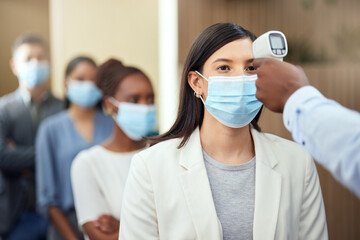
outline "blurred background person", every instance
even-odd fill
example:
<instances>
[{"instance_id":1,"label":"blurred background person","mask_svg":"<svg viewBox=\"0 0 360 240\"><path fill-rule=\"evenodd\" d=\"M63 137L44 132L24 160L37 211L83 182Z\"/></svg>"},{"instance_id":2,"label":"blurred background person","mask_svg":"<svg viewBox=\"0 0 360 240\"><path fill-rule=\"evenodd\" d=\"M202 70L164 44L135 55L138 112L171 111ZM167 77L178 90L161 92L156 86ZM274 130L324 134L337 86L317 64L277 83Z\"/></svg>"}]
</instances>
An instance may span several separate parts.
<instances>
[{"instance_id":1,"label":"blurred background person","mask_svg":"<svg viewBox=\"0 0 360 240\"><path fill-rule=\"evenodd\" d=\"M11 69L14 75L18 78L19 86L17 90L7 95L3 96L0 100L0 234L4 239L45 239L47 222L35 213L35 190L34 171L35 153L34 146L35 138L38 126L43 119L63 109L63 102L53 97L48 88L47 82L50 72L48 51L46 43L40 36L31 33L20 36L14 44L10 64Z\"/></svg>"},{"instance_id":2,"label":"blurred background person","mask_svg":"<svg viewBox=\"0 0 360 240\"><path fill-rule=\"evenodd\" d=\"M103 102L106 113L113 115L114 127L112 138L101 144L80 152L72 164L71 175L75 204L79 225L90 239L95 240L118 239L119 227L119 221L123 192L131 161L133 155L146 147L147 143L143 137L149 135L156 125L156 109L154 103L154 92L149 78L140 70L134 67L123 66L119 61L112 58L99 67L96 82L103 93Z\"/></svg>"},{"instance_id":3,"label":"blurred background person","mask_svg":"<svg viewBox=\"0 0 360 240\"><path fill-rule=\"evenodd\" d=\"M100 143L109 137L112 132L113 127L113 123L110 117L105 116L98 104L102 95L101 91L96 86L94 82L96 71L96 65L94 61L87 57L77 57L70 61L66 69L65 76L65 83L67 91L66 95L67 99L67 109L47 119L41 124L36 141L36 172L38 205L38 209L42 215L51 220L48 233L48 240L61 239L81 239L82 235L78 229L74 205L70 176L70 170L71 164L74 158L80 151Z\"/></svg>"}]
</instances>

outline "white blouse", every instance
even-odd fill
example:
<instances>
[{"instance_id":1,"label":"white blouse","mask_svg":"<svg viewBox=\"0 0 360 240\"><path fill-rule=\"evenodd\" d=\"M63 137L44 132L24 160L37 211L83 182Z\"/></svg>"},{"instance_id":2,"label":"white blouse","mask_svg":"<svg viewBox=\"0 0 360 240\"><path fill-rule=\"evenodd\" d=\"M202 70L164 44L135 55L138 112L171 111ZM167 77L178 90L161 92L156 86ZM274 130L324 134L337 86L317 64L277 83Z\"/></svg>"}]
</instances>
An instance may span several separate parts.
<instances>
[{"instance_id":1,"label":"white blouse","mask_svg":"<svg viewBox=\"0 0 360 240\"><path fill-rule=\"evenodd\" d=\"M71 168L71 178L75 204L78 221L80 227L87 222L95 220L102 214L107 214L111 215L117 219L120 219L120 215L124 188L130 166L131 160L134 154L141 150L127 153L112 152L99 145L98 145L86 150L80 152L75 159Z\"/></svg>"}]
</instances>

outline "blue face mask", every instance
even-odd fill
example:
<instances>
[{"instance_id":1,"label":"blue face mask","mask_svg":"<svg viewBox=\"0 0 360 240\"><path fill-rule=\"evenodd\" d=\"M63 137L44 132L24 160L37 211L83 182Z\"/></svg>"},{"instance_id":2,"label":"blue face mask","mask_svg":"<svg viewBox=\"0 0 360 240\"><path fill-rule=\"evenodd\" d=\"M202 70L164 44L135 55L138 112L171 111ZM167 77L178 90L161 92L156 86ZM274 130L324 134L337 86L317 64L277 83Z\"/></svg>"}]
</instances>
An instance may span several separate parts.
<instances>
[{"instance_id":1,"label":"blue face mask","mask_svg":"<svg viewBox=\"0 0 360 240\"><path fill-rule=\"evenodd\" d=\"M37 62L32 61L28 62L25 62L17 64L17 74L19 81L27 87L32 88L34 88L40 85L45 82L48 78L50 73L50 68L48 63L46 62Z\"/></svg>"},{"instance_id":2,"label":"blue face mask","mask_svg":"<svg viewBox=\"0 0 360 240\"><path fill-rule=\"evenodd\" d=\"M67 94L67 98L72 102L82 107L86 108L95 106L99 101L102 95L102 92L96 86L92 81L85 81L71 80L68 86Z\"/></svg>"},{"instance_id":3,"label":"blue face mask","mask_svg":"<svg viewBox=\"0 0 360 240\"><path fill-rule=\"evenodd\" d=\"M152 132L156 125L156 109L155 105L149 105L137 104L125 102L119 102L113 98L110 98L110 100L114 105L118 107L118 113L114 118L118 125L127 136L134 141L138 141Z\"/></svg>"},{"instance_id":4,"label":"blue face mask","mask_svg":"<svg viewBox=\"0 0 360 240\"><path fill-rule=\"evenodd\" d=\"M255 82L257 79L257 75L228 77L224 76L214 76L207 79L197 71L196 71L201 77L208 81L208 95L205 101L201 98L208 112L221 123L232 128L240 128L249 124L255 117L261 108L263 104L255 98L256 90Z\"/></svg>"}]
</instances>

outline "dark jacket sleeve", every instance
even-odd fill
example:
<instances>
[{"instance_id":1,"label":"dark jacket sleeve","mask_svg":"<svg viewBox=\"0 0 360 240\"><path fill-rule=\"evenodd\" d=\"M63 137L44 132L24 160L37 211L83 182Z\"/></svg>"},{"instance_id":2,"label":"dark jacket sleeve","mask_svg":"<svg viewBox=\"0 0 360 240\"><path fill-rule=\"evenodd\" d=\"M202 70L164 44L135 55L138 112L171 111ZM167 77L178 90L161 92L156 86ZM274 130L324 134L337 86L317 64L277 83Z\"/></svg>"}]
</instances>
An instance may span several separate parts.
<instances>
[{"instance_id":1,"label":"dark jacket sleeve","mask_svg":"<svg viewBox=\"0 0 360 240\"><path fill-rule=\"evenodd\" d=\"M11 120L8 116L5 108L0 105L0 169L7 171L18 171L30 168L34 166L34 159L35 151L33 145L28 147L22 146L17 146L14 148L10 148L8 145L8 139L11 139L8 132L11 126Z\"/></svg>"}]
</instances>

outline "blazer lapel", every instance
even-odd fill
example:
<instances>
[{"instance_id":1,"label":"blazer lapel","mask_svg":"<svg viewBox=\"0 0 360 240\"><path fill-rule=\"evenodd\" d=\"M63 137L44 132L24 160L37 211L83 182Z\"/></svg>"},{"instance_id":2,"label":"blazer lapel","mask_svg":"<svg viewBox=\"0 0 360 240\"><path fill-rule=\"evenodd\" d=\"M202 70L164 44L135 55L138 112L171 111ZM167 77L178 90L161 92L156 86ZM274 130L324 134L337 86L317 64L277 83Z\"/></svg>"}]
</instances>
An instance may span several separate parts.
<instances>
[{"instance_id":1,"label":"blazer lapel","mask_svg":"<svg viewBox=\"0 0 360 240\"><path fill-rule=\"evenodd\" d=\"M268 239L275 239L275 235L278 215L281 192L281 176L273 169L277 163L276 157L273 152L270 145L269 147L264 140L264 135L252 129L251 131L255 146L256 158L255 203L255 207L253 229L253 239L255 240L259 239L263 240Z\"/></svg>"},{"instance_id":2,"label":"blazer lapel","mask_svg":"<svg viewBox=\"0 0 360 240\"><path fill-rule=\"evenodd\" d=\"M20 133L21 134L17 136L24 135L24 133L23 129L25 128L27 133L27 137L30 137L28 141L33 142L35 138L36 134L34 127L33 120L31 114L30 107L26 106L26 105L22 96L21 95L21 91L25 91L26 90L21 90L20 87L16 90L16 109L13 110L16 115L15 120L19 125L21 130L19 131ZM24 123L26 123L26 126L24 126Z\"/></svg>"},{"instance_id":3,"label":"blazer lapel","mask_svg":"<svg viewBox=\"0 0 360 240\"><path fill-rule=\"evenodd\" d=\"M199 239L222 239L222 233L221 226L218 220L214 204L206 170L203 159L201 148L200 138L198 129L196 129L187 143L180 152L180 165L186 170L179 175L179 178L190 214L192 218L196 233Z\"/></svg>"},{"instance_id":4,"label":"blazer lapel","mask_svg":"<svg viewBox=\"0 0 360 240\"><path fill-rule=\"evenodd\" d=\"M187 143L183 148L180 154L180 164L185 170L179 177L189 211L193 221L197 235L203 237L203 239L222 239L222 232L221 225L218 220L204 163L201 148L200 138L198 129L196 129ZM252 129L252 136L255 144L256 160L255 206L253 230L253 239L258 240L275 239L275 234L276 230L281 192L281 176L273 168L277 165L277 160L270 146L267 144L263 134Z\"/></svg>"}]
</instances>

